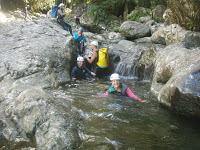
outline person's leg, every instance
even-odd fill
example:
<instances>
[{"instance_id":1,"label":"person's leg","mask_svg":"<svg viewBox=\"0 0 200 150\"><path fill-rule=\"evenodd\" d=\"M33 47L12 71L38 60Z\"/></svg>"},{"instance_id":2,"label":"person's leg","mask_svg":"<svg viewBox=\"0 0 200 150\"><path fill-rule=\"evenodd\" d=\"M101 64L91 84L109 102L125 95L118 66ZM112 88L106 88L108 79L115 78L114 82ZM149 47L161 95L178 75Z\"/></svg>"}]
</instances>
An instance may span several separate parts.
<instances>
[{"instance_id":1,"label":"person's leg","mask_svg":"<svg viewBox=\"0 0 200 150\"><path fill-rule=\"evenodd\" d=\"M66 25L65 27L65 22L63 20L59 19L57 21L58 25L59 24L65 29L63 30L67 30Z\"/></svg>"},{"instance_id":2,"label":"person's leg","mask_svg":"<svg viewBox=\"0 0 200 150\"><path fill-rule=\"evenodd\" d=\"M84 42L82 40L80 43L80 55L84 53L83 52Z\"/></svg>"},{"instance_id":3,"label":"person's leg","mask_svg":"<svg viewBox=\"0 0 200 150\"><path fill-rule=\"evenodd\" d=\"M80 44L81 43L77 42L77 55L80 56Z\"/></svg>"},{"instance_id":4,"label":"person's leg","mask_svg":"<svg viewBox=\"0 0 200 150\"><path fill-rule=\"evenodd\" d=\"M77 18L77 23L80 24L80 20L81 19Z\"/></svg>"},{"instance_id":5,"label":"person's leg","mask_svg":"<svg viewBox=\"0 0 200 150\"><path fill-rule=\"evenodd\" d=\"M68 28L70 32L71 35L73 36L71 25L70 25L66 23L65 24Z\"/></svg>"}]
</instances>

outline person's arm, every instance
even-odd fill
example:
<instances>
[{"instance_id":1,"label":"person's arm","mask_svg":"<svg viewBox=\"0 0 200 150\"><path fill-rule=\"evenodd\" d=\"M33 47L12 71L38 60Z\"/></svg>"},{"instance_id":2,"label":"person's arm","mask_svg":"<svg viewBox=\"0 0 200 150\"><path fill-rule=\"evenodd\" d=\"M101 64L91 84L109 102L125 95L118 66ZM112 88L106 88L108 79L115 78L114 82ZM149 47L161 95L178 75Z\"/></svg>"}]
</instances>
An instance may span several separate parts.
<instances>
[{"instance_id":1,"label":"person's arm","mask_svg":"<svg viewBox=\"0 0 200 150\"><path fill-rule=\"evenodd\" d=\"M87 59L87 60L91 65L97 57L97 52L94 52L90 60L89 57L85 55L85 59Z\"/></svg>"},{"instance_id":2,"label":"person's arm","mask_svg":"<svg viewBox=\"0 0 200 150\"><path fill-rule=\"evenodd\" d=\"M143 100L139 98L135 95L133 93L128 87L126 91L127 96L135 99L141 102Z\"/></svg>"},{"instance_id":3,"label":"person's arm","mask_svg":"<svg viewBox=\"0 0 200 150\"><path fill-rule=\"evenodd\" d=\"M98 96L97 98L103 98L107 96L108 95L109 95L108 91L105 92L105 93Z\"/></svg>"},{"instance_id":4,"label":"person's arm","mask_svg":"<svg viewBox=\"0 0 200 150\"><path fill-rule=\"evenodd\" d=\"M58 17L60 18L64 18L65 14L65 12L63 12L60 8L58 11Z\"/></svg>"},{"instance_id":5,"label":"person's arm","mask_svg":"<svg viewBox=\"0 0 200 150\"><path fill-rule=\"evenodd\" d=\"M77 79L75 75L75 74L77 70L76 68L73 68L71 75L71 77L73 80Z\"/></svg>"},{"instance_id":6,"label":"person's arm","mask_svg":"<svg viewBox=\"0 0 200 150\"><path fill-rule=\"evenodd\" d=\"M97 76L96 75L93 71L92 73L85 65L86 72L91 75L93 76Z\"/></svg>"},{"instance_id":7,"label":"person's arm","mask_svg":"<svg viewBox=\"0 0 200 150\"><path fill-rule=\"evenodd\" d=\"M82 39L84 42L88 42L87 41L85 37L84 35Z\"/></svg>"}]
</instances>

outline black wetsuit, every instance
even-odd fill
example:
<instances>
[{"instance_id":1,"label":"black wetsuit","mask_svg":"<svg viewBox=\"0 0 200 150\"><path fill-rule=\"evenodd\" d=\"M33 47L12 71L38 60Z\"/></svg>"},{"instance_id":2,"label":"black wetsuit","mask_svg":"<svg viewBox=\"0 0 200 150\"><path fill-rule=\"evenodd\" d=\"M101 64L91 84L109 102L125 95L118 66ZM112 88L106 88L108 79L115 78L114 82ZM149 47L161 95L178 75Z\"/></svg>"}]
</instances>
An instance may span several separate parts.
<instances>
[{"instance_id":1,"label":"black wetsuit","mask_svg":"<svg viewBox=\"0 0 200 150\"><path fill-rule=\"evenodd\" d=\"M63 10L59 9L58 8L57 15L58 17L57 22L65 29L63 30L67 30L68 27L69 30L71 35L73 36L72 31L71 25L68 24L64 21L65 13Z\"/></svg>"},{"instance_id":2,"label":"black wetsuit","mask_svg":"<svg viewBox=\"0 0 200 150\"><path fill-rule=\"evenodd\" d=\"M91 75L91 71L89 71L89 69L84 65L83 64L82 68L79 68L77 64L73 69L72 71L71 78L76 78L78 80L82 80L86 79L88 73L88 75Z\"/></svg>"}]
</instances>

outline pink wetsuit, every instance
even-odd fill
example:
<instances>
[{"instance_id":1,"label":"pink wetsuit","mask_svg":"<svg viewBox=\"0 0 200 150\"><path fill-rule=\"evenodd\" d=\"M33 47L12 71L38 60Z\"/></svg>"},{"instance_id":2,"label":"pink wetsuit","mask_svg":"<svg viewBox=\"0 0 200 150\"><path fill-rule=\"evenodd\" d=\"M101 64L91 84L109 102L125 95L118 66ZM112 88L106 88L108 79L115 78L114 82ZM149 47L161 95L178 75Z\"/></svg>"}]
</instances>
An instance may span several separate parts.
<instances>
[{"instance_id":1,"label":"pink wetsuit","mask_svg":"<svg viewBox=\"0 0 200 150\"><path fill-rule=\"evenodd\" d=\"M135 95L133 93L128 87L126 91L127 96L135 99L141 102L143 100L139 98ZM105 95L109 95L108 91L106 91L106 93L101 96Z\"/></svg>"}]
</instances>

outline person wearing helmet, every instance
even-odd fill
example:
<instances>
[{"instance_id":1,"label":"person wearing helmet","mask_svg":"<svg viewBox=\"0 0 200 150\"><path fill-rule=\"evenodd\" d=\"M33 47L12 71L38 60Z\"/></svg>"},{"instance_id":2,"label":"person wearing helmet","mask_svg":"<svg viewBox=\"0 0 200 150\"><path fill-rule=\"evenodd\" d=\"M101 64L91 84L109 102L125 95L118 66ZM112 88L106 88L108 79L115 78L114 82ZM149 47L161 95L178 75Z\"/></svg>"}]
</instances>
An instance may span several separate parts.
<instances>
[{"instance_id":1,"label":"person wearing helmet","mask_svg":"<svg viewBox=\"0 0 200 150\"><path fill-rule=\"evenodd\" d=\"M75 22L77 26L78 25L80 24L80 17L78 17L74 16L74 24Z\"/></svg>"},{"instance_id":2,"label":"person wearing helmet","mask_svg":"<svg viewBox=\"0 0 200 150\"><path fill-rule=\"evenodd\" d=\"M83 33L83 29L81 26L76 33L75 32L73 36L76 41L77 45L78 56L79 54L80 56L83 52L84 43L87 42L87 41Z\"/></svg>"},{"instance_id":3,"label":"person wearing helmet","mask_svg":"<svg viewBox=\"0 0 200 150\"><path fill-rule=\"evenodd\" d=\"M77 59L77 65L73 68L71 76L72 80L82 80L86 79L86 74L93 75L91 76L96 76L96 74L90 71L89 70L84 64L84 58L79 56Z\"/></svg>"},{"instance_id":4,"label":"person wearing helmet","mask_svg":"<svg viewBox=\"0 0 200 150\"><path fill-rule=\"evenodd\" d=\"M71 25L67 24L64 20L65 14L65 5L62 3L60 3L58 7L59 7L58 12L57 10L57 15L58 17L57 22L65 29L63 30L67 30L68 27L69 30L71 35L73 36L72 31Z\"/></svg>"},{"instance_id":5,"label":"person wearing helmet","mask_svg":"<svg viewBox=\"0 0 200 150\"><path fill-rule=\"evenodd\" d=\"M127 96L135 99L141 102L146 102L144 101L136 96L137 95L134 95L132 91L125 85L121 83L120 82L120 78L119 74L115 73L111 75L110 79L112 82L112 86L106 91L105 95L112 94Z\"/></svg>"},{"instance_id":6,"label":"person wearing helmet","mask_svg":"<svg viewBox=\"0 0 200 150\"><path fill-rule=\"evenodd\" d=\"M89 58L86 54L84 58L88 61L89 65L90 63L92 67L91 70L93 70L93 71L96 75L96 76L100 78L105 76L105 74L106 76L108 72L107 69L109 68L101 68L97 65L99 52L98 46L98 42L96 41L92 41L90 45L91 53L92 56L90 57Z\"/></svg>"}]
</instances>

